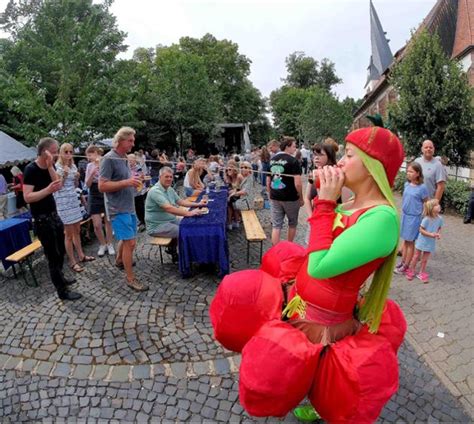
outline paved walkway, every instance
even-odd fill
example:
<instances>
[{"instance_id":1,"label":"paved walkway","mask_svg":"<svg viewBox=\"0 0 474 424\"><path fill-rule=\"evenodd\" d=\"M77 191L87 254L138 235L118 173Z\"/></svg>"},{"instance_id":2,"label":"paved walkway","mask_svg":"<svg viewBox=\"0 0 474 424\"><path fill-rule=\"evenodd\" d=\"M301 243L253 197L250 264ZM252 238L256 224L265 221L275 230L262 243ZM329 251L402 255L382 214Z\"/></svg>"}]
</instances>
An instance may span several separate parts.
<instances>
[{"instance_id":1,"label":"paved walkway","mask_svg":"<svg viewBox=\"0 0 474 424\"><path fill-rule=\"evenodd\" d=\"M223 349L214 342L207 310L219 281L212 273L198 273L186 280L181 279L175 265L170 262L160 265L157 248L148 244L141 234L137 251L137 274L151 287L148 293L135 294L124 286L123 273L114 267L112 258L106 256L86 265L86 271L78 275L77 290L85 296L78 302L60 302L48 280L46 264L42 259L36 266L41 285L38 289L26 287L23 281L0 275L0 422L48 421L89 422L108 420L112 422L276 422L276 419L252 419L243 412L238 401L238 369L240 357ZM447 225L436 258L430 265L433 280L428 286L416 281L409 283L396 276L391 296L401 303L410 325L408 337L400 351L400 389L382 412L381 422L471 422L473 393L472 280L472 252L473 226L464 226L459 218L446 216ZM232 270L244 269L246 244L242 230L233 230L229 238ZM268 235L270 230L268 210L258 212ZM94 254L96 246L87 246L87 253ZM280 422L295 422L289 415ZM301 242L305 235L301 231L297 237ZM258 260L255 248L253 259ZM437 337L443 331L445 338Z\"/></svg>"}]
</instances>

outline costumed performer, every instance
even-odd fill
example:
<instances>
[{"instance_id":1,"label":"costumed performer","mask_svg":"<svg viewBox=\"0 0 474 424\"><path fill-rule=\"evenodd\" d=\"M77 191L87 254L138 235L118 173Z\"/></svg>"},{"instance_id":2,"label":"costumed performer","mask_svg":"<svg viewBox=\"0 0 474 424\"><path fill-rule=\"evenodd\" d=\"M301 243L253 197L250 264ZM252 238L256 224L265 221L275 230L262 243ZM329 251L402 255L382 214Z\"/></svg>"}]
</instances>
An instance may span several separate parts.
<instances>
[{"instance_id":1,"label":"costumed performer","mask_svg":"<svg viewBox=\"0 0 474 424\"><path fill-rule=\"evenodd\" d=\"M307 250L293 243L282 242L270 249L264 256L260 270L250 270L233 273L223 280L211 305L210 313L216 339L229 349L242 352L239 388L240 402L249 414L257 416L284 416L307 396L322 418L329 422L375 422L383 407L398 388L398 366L396 354L406 332L406 322L398 305L386 300L395 262L399 230L399 222L391 189L404 156L401 141L390 131L379 126L352 131L347 137L345 154L336 167L326 167L318 171L320 180L319 197L314 203L314 210L310 220L310 240ZM295 409L295 416L310 420L318 417L310 406ZM344 185L354 193L354 198L341 205L335 204ZM281 320L280 311L284 304L282 286L289 299L283 312L286 322ZM360 292L366 281L374 273L372 282L361 299Z\"/></svg>"}]
</instances>

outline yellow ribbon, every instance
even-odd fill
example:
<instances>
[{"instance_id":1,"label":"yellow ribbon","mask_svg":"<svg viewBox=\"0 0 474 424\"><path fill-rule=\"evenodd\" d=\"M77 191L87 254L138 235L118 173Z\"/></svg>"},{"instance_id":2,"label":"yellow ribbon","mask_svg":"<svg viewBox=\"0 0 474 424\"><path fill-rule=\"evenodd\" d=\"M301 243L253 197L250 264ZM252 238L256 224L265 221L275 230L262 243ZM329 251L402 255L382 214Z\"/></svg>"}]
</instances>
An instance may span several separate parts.
<instances>
[{"instance_id":1,"label":"yellow ribbon","mask_svg":"<svg viewBox=\"0 0 474 424\"><path fill-rule=\"evenodd\" d=\"M301 319L305 319L306 302L298 295L294 296L284 309L282 313L282 317L284 317L291 318L295 313L298 314Z\"/></svg>"}]
</instances>

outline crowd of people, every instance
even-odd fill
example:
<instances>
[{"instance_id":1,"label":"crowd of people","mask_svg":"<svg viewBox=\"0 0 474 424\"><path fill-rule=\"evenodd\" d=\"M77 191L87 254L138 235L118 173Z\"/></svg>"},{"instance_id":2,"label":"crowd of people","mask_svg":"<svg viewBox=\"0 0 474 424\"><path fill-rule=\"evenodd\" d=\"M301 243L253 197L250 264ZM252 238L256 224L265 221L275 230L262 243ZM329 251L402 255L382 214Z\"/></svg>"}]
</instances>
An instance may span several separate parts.
<instances>
[{"instance_id":1,"label":"crowd of people","mask_svg":"<svg viewBox=\"0 0 474 424\"><path fill-rule=\"evenodd\" d=\"M288 228L287 241L293 241L297 232L299 212L302 207L308 218L312 215L320 186L317 172L327 167L335 167L340 156L339 145L331 137L308 149L303 143L298 147L296 139L289 137L269 141L266 145L237 154L198 156L191 148L181 157L175 152L170 156L156 149L150 152L135 149L135 130L124 126L115 135L112 149L105 156L102 148L92 144L85 151L85 156L76 164L73 145L66 143L61 145L52 138L42 139L38 145L38 159L25 168L25 174L17 167L12 168L13 182L9 185L17 192L17 208L25 208L29 203L36 232L42 241L49 262L51 277L61 298L73 298L79 295L69 291L62 269L61 252L65 252L71 271L79 273L97 257L84 254L81 241L81 222L90 216L99 245L96 256L102 257L106 254L114 256L116 266L125 271L127 286L138 291L148 290L147 286L138 280L133 270L133 255L138 230L154 237L170 237L173 241L166 250L175 263L178 259L179 220L183 217L200 213L203 202L193 202L185 199L210 187L225 187L228 191L227 230L235 230L241 227L241 210L255 209L256 199L262 197L270 211L272 231L271 240L273 245L279 243L285 220ZM403 243L400 250L402 257L395 271L411 280L415 276L424 282L429 282L426 267L430 253L434 252L434 240L439 239L442 222L432 231L431 219L436 218L446 181L446 171L440 160L434 156L434 145L429 139L422 144L422 156L409 164L403 198L401 236ZM343 190L336 203L347 200L352 193ZM180 197L176 189L179 180L183 183L184 197ZM421 270L415 273L416 264L421 259ZM303 177L308 176L308 184L303 188ZM9 186L0 179L0 189ZM431 198L439 203L427 202Z\"/></svg>"}]
</instances>

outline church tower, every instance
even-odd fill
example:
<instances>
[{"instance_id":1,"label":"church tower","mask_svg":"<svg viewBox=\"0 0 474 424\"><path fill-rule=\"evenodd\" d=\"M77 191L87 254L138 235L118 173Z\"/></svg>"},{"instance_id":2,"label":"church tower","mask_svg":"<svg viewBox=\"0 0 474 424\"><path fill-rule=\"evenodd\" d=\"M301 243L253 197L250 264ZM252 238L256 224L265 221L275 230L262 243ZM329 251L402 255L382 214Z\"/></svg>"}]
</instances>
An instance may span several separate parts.
<instances>
[{"instance_id":1,"label":"church tower","mask_svg":"<svg viewBox=\"0 0 474 424\"><path fill-rule=\"evenodd\" d=\"M371 55L368 70L368 76L366 84L367 92L373 91L372 90L384 72L391 64L393 60L393 56L387 40L385 36L386 34L383 29L372 1L370 0L370 13L371 35Z\"/></svg>"}]
</instances>

